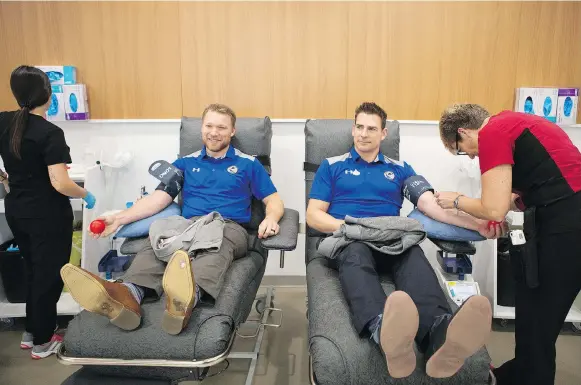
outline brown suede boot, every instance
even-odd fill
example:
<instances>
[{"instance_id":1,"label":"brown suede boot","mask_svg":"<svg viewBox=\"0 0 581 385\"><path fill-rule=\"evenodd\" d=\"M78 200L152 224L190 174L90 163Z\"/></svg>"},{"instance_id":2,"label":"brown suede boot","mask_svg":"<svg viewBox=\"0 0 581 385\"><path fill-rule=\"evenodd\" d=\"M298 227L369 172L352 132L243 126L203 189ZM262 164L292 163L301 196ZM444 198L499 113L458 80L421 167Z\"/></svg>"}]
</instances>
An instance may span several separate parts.
<instances>
[{"instance_id":1,"label":"brown suede boot","mask_svg":"<svg viewBox=\"0 0 581 385\"><path fill-rule=\"evenodd\" d=\"M128 288L120 283L107 281L81 268L69 263L62 267L61 272L61 276L64 282L75 301L86 310L109 318L111 323L125 330L134 330L141 324L141 312L140 305L135 299Z\"/></svg>"},{"instance_id":2,"label":"brown suede boot","mask_svg":"<svg viewBox=\"0 0 581 385\"><path fill-rule=\"evenodd\" d=\"M196 286L190 260L188 253L180 250L175 252L167 264L163 279L163 287L166 297L166 309L163 316L162 323L162 329L168 333L174 335L179 334L187 324L192 313L195 303Z\"/></svg>"}]
</instances>

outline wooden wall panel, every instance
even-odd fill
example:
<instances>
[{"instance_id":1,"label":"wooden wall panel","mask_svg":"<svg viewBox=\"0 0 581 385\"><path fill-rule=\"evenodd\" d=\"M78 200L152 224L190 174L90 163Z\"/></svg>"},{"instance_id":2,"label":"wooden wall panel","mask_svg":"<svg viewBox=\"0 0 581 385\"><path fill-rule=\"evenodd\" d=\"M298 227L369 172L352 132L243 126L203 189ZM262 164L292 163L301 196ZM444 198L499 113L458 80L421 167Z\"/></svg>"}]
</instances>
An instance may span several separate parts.
<instances>
[{"instance_id":1,"label":"wooden wall panel","mask_svg":"<svg viewBox=\"0 0 581 385\"><path fill-rule=\"evenodd\" d=\"M2 3L0 3L0 111L1 111L13 108L17 105L12 100L9 84L9 76L13 68L10 62L8 46L7 45L7 32L5 32L6 26L3 21L2 14Z\"/></svg>"},{"instance_id":2,"label":"wooden wall panel","mask_svg":"<svg viewBox=\"0 0 581 385\"><path fill-rule=\"evenodd\" d=\"M384 106L390 117L400 119L438 119L440 112L450 103L470 101L483 104L492 111L513 108L514 88L520 86L581 86L581 3L575 2L146 2L100 2L0 2L0 110L14 107L8 83L10 71L19 64L73 64L78 67L80 80L88 84L92 118L176 118L182 115L199 115L204 106L212 102L228 103L241 116L269 115L274 118L351 117L356 106L362 101L373 100Z\"/></svg>"},{"instance_id":3,"label":"wooden wall panel","mask_svg":"<svg viewBox=\"0 0 581 385\"><path fill-rule=\"evenodd\" d=\"M58 18L57 5L53 3L35 3L24 7L22 3L14 2L1 2L0 7L0 27L2 31L5 49L0 56L2 73L1 79L2 89L8 91L0 97L1 108L14 108L16 104L9 89L9 75L16 66L26 63L61 62L62 58L62 47L55 38L61 36L60 24L57 22Z\"/></svg>"},{"instance_id":4,"label":"wooden wall panel","mask_svg":"<svg viewBox=\"0 0 581 385\"><path fill-rule=\"evenodd\" d=\"M0 27L4 34L6 61L2 60L0 85L2 92L0 99L0 109L13 108L14 104L8 87L10 71L19 64L41 65L70 64L77 66L79 81L88 84L91 118L174 118L182 115L179 22L177 2L1 2Z\"/></svg>"},{"instance_id":5,"label":"wooden wall panel","mask_svg":"<svg viewBox=\"0 0 581 385\"><path fill-rule=\"evenodd\" d=\"M515 83L521 85L526 85L542 83L547 85L566 86L573 84L577 86L581 86L581 3L562 2L556 3L546 2L531 8L523 3L518 30L514 31L519 43L516 65L518 69Z\"/></svg>"},{"instance_id":6,"label":"wooden wall panel","mask_svg":"<svg viewBox=\"0 0 581 385\"><path fill-rule=\"evenodd\" d=\"M102 32L102 45L103 79L99 86L102 93L102 101L103 116L121 118L173 118L181 116L182 109L181 88L180 32L178 2L99 2L101 10Z\"/></svg>"},{"instance_id":7,"label":"wooden wall panel","mask_svg":"<svg viewBox=\"0 0 581 385\"><path fill-rule=\"evenodd\" d=\"M517 35L513 32L515 15L519 15L521 3L390 3L368 3L363 6L352 2L350 11L349 76L348 84L349 106L355 106L362 100L375 100L386 108L389 116L399 119L437 119L444 108L451 103L469 101L486 105L492 111L511 107L514 96L515 61L510 59L517 51L518 44ZM368 28L357 28L367 22Z\"/></svg>"},{"instance_id":8,"label":"wooden wall panel","mask_svg":"<svg viewBox=\"0 0 581 385\"><path fill-rule=\"evenodd\" d=\"M257 116L268 114L280 118L344 116L346 103L347 7L341 4L301 3L211 3L181 2L180 6L182 49L182 81L184 114L199 114L206 104L213 102L222 102L231 105L239 114Z\"/></svg>"},{"instance_id":9,"label":"wooden wall panel","mask_svg":"<svg viewBox=\"0 0 581 385\"><path fill-rule=\"evenodd\" d=\"M271 36L268 32L272 26L268 17L269 5L239 5L232 3L186 3L180 3L181 47L183 107L184 115L199 116L205 105L214 102L228 103L240 116L247 115L258 116L272 114L274 94L272 85L274 80L272 70L273 58L271 48Z\"/></svg>"}]
</instances>

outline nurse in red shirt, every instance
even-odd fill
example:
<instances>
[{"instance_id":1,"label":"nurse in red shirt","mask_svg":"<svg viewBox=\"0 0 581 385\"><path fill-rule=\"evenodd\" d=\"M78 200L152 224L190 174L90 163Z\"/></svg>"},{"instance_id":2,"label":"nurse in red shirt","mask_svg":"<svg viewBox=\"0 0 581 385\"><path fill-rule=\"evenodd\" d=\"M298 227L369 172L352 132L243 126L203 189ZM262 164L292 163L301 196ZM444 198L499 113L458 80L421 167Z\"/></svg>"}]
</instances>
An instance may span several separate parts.
<instances>
[{"instance_id":1,"label":"nurse in red shirt","mask_svg":"<svg viewBox=\"0 0 581 385\"><path fill-rule=\"evenodd\" d=\"M439 130L443 144L453 154L479 158L481 171L482 197L476 200L454 192L440 192L435 195L441 207L458 209L479 218L502 222L509 210L525 211L525 233L527 240L527 252L514 259L517 273L515 334L516 342L515 358L494 370L498 385L553 385L555 376L555 343L568 312L581 288L581 183L581 153L561 128L543 118L528 114L505 111L491 117L482 106L471 104L458 104L445 110L440 120Z\"/></svg>"}]
</instances>

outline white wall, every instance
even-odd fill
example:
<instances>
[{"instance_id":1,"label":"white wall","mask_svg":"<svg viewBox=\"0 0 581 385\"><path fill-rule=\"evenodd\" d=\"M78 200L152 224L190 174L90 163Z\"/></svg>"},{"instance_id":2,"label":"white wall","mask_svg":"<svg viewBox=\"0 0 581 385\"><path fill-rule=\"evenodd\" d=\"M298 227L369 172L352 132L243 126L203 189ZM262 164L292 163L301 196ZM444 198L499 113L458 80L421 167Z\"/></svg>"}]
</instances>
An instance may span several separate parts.
<instances>
[{"instance_id":1,"label":"white wall","mask_svg":"<svg viewBox=\"0 0 581 385\"><path fill-rule=\"evenodd\" d=\"M155 160L164 159L171 161L177 156L179 145L179 120L142 121L138 120L104 121L95 120L88 122L64 122L59 124L63 129L75 163L84 162L94 164L96 158L108 163L118 150L131 151L135 157L127 169L118 175L113 189L109 189L110 198L96 196L100 202L96 214L106 210L124 208L124 202L136 199L141 185L145 185L150 193L158 183L147 173L147 167ZM444 150L439 138L437 122L427 121L401 121L401 158L410 164L418 174L424 175L436 189L458 191L471 196L479 196L479 172L477 160L472 161L466 157L455 157ZM304 223L305 204L304 199L304 173L301 168L304 158L304 120L273 120L272 156L273 180L287 207L299 210L301 223ZM282 271L278 266L278 253L272 253L266 271L266 275L304 275L304 235L299 235L299 242L295 251L286 254L286 265ZM581 146L581 126L566 129L577 146ZM412 206L406 202L402 214L407 214Z\"/></svg>"}]
</instances>

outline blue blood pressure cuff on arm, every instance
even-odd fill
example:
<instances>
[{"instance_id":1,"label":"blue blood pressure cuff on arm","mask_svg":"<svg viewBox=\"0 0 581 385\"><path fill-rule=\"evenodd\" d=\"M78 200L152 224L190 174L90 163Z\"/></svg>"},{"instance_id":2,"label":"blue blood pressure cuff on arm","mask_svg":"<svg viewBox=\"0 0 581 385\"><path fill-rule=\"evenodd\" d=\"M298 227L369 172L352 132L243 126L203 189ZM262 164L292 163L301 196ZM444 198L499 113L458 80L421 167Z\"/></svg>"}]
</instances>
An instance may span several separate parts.
<instances>
[{"instance_id":1,"label":"blue blood pressure cuff on arm","mask_svg":"<svg viewBox=\"0 0 581 385\"><path fill-rule=\"evenodd\" d=\"M422 194L428 191L434 192L434 189L424 177L419 175L415 175L406 179L403 184L403 191L404 197L410 201L416 207L418 202Z\"/></svg>"},{"instance_id":2,"label":"blue blood pressure cuff on arm","mask_svg":"<svg viewBox=\"0 0 581 385\"><path fill-rule=\"evenodd\" d=\"M161 182L156 189L164 191L170 195L173 198L177 197L183 187L184 181L184 177L182 172L180 169L166 161L160 160L151 164L148 171L153 176Z\"/></svg>"}]
</instances>

